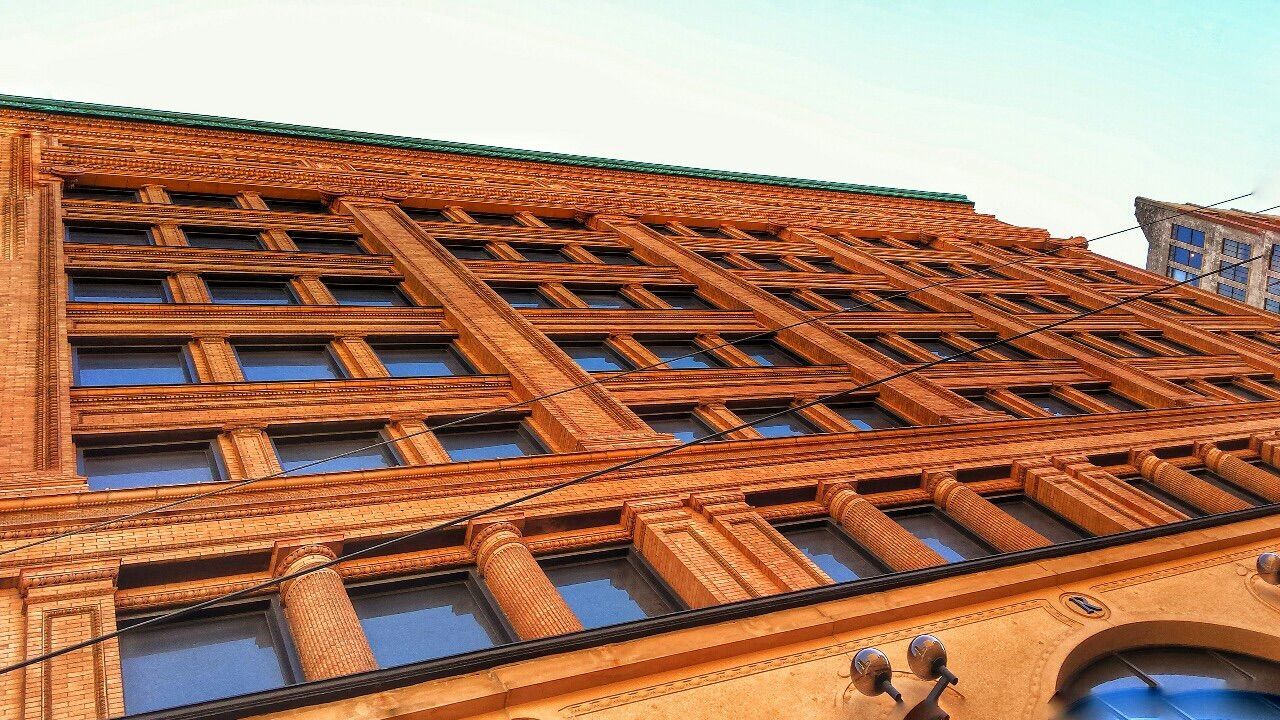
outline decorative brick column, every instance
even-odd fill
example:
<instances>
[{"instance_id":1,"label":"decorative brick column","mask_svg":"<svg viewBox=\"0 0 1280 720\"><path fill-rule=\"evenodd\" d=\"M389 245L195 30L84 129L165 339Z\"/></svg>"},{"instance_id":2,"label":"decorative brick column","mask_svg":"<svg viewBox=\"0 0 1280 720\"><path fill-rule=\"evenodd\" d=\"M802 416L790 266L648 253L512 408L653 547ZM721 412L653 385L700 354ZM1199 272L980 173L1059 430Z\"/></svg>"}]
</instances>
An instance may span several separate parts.
<instances>
[{"instance_id":1,"label":"decorative brick column","mask_svg":"<svg viewBox=\"0 0 1280 720\"><path fill-rule=\"evenodd\" d=\"M23 569L19 576L19 589L24 600L26 620L26 657L32 657L116 630L115 593L119 562ZM28 667L25 672L24 718L28 720L97 720L116 717L125 713L118 641L113 639Z\"/></svg>"},{"instance_id":2,"label":"decorative brick column","mask_svg":"<svg viewBox=\"0 0 1280 720\"><path fill-rule=\"evenodd\" d=\"M1185 516L1152 498L1078 456L1066 456L1050 459L1020 460L1013 463L1014 477L1023 483L1025 494L1080 527L1096 535L1105 535L1183 520Z\"/></svg>"},{"instance_id":3,"label":"decorative brick column","mask_svg":"<svg viewBox=\"0 0 1280 720\"><path fill-rule=\"evenodd\" d=\"M467 545L475 555L478 568L490 592L521 639L531 639L564 634L583 630L582 624L547 577L522 540L519 515L472 521L467 528Z\"/></svg>"},{"instance_id":4,"label":"decorative brick column","mask_svg":"<svg viewBox=\"0 0 1280 720\"><path fill-rule=\"evenodd\" d=\"M783 590L796 590L831 584L832 580L761 515L747 504L743 493L735 491L716 493L699 493L690 497L690 506L699 512L758 568Z\"/></svg>"},{"instance_id":5,"label":"decorative brick column","mask_svg":"<svg viewBox=\"0 0 1280 720\"><path fill-rule=\"evenodd\" d=\"M280 595L289 627L306 680L318 680L372 670L378 666L340 575L330 566L284 582L280 586ZM272 571L275 577L293 574L336 558L342 541L331 539L276 542L272 560Z\"/></svg>"},{"instance_id":6,"label":"decorative brick column","mask_svg":"<svg viewBox=\"0 0 1280 720\"><path fill-rule=\"evenodd\" d=\"M1248 463L1231 453L1221 450L1211 442L1203 441L1195 444L1194 453L1202 459L1208 469L1230 482L1272 502L1280 502L1280 477Z\"/></svg>"},{"instance_id":7,"label":"decorative brick column","mask_svg":"<svg viewBox=\"0 0 1280 720\"><path fill-rule=\"evenodd\" d=\"M830 515L861 545L896 571L904 571L946 564L945 559L855 491L848 482L829 485L821 485L819 491L820 499L828 508Z\"/></svg>"},{"instance_id":8,"label":"decorative brick column","mask_svg":"<svg viewBox=\"0 0 1280 720\"><path fill-rule=\"evenodd\" d=\"M1207 513L1220 513L1252 507L1249 503L1213 485L1158 457L1148 449L1132 452L1130 461L1151 484Z\"/></svg>"},{"instance_id":9,"label":"decorative brick column","mask_svg":"<svg viewBox=\"0 0 1280 720\"><path fill-rule=\"evenodd\" d=\"M969 487L957 481L952 473L942 472L927 473L924 479L925 488L932 494L934 503L948 515L1002 552L1013 552L1051 545L1049 540L996 506Z\"/></svg>"}]
</instances>

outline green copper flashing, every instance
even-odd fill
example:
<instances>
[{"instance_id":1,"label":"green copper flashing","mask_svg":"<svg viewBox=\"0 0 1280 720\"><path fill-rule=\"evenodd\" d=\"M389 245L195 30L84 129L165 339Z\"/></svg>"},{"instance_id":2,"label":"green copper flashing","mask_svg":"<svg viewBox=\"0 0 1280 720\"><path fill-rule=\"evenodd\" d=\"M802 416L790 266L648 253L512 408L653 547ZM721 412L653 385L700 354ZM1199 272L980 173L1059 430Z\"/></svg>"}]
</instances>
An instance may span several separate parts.
<instances>
[{"instance_id":1,"label":"green copper flashing","mask_svg":"<svg viewBox=\"0 0 1280 720\"><path fill-rule=\"evenodd\" d=\"M248 132L386 147L565 165L797 188L971 204L966 195L824 181L678 166L435 140L269 122L69 101L0 95L0 108L223 130Z\"/></svg>"}]
</instances>

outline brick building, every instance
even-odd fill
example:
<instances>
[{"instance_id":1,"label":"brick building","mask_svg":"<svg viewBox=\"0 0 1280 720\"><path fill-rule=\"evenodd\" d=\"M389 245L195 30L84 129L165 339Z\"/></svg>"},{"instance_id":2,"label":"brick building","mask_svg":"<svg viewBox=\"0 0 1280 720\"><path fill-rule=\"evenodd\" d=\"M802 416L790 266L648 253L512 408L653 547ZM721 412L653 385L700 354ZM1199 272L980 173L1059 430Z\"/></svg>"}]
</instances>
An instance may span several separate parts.
<instances>
[{"instance_id":1,"label":"brick building","mask_svg":"<svg viewBox=\"0 0 1280 720\"><path fill-rule=\"evenodd\" d=\"M0 381L0 664L8 665L121 628L116 638L0 675L3 718L211 717L336 718L901 718L907 706L847 692L850 656L874 645L904 671L907 642L926 631L945 641L963 694L945 692L941 705L956 718L1033 718L1093 691L1088 678L1125 676L1128 668L1221 662L1231 687L1276 693L1280 592L1254 570L1256 556L1279 544L1280 319L1199 288L1173 288L1037 333L1037 328L1161 288L1166 278L1089 253L1084 241L1002 223L957 195L680 168L8 96L0 100L0 251L6 274ZM747 421L756 425L393 546L379 543ZM169 623L137 626L150 617L367 550L362 555ZM932 682L895 675L907 704L922 699ZM875 382L827 403L813 400Z\"/></svg>"},{"instance_id":2,"label":"brick building","mask_svg":"<svg viewBox=\"0 0 1280 720\"><path fill-rule=\"evenodd\" d=\"M1153 272L1180 280L1261 254L1263 258L1247 266L1232 267L1217 275L1193 281L1197 285L1226 297L1280 314L1280 216L1245 211L1157 201L1140 197L1135 199L1135 214L1149 242L1147 268Z\"/></svg>"}]
</instances>

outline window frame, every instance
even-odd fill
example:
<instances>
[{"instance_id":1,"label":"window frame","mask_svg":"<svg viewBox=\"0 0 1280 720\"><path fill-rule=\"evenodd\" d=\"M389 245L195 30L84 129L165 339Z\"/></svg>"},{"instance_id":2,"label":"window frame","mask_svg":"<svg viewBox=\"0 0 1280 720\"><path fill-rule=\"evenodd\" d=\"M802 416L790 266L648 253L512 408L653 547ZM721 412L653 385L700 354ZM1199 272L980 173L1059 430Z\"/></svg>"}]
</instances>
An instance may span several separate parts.
<instances>
[{"instance_id":1,"label":"window frame","mask_svg":"<svg viewBox=\"0 0 1280 720\"><path fill-rule=\"evenodd\" d=\"M383 471L412 466L397 450L395 440L388 436L385 427L367 428L356 426L339 427L334 429L324 428L308 431L292 431L287 425L279 427L283 432L274 432L269 428L265 433L282 471L280 477L301 477L339 473ZM295 469L286 468L277 441L282 439L301 438L317 438L361 435L370 433L376 435L381 446L395 461L391 464L377 468L323 470L323 462L315 464L317 459L305 461L301 464L310 466L295 474Z\"/></svg>"},{"instance_id":2,"label":"window frame","mask_svg":"<svg viewBox=\"0 0 1280 720\"><path fill-rule=\"evenodd\" d=\"M184 438L164 437L164 433L147 433L147 435L161 435L153 438L156 442L132 442L124 444L114 444L107 442L96 442L90 437L86 443L74 442L76 453L76 473L85 477L91 492L114 492L128 490L181 487L192 485L205 485L229 480L228 469L219 444L217 437L202 437ZM153 485L139 485L120 488L93 488L85 467L85 452L98 450L117 451L125 451L137 449L142 453L151 448L179 448L185 446L193 447L199 445L207 450L209 457L209 467L213 476L211 479L180 483Z\"/></svg>"},{"instance_id":3,"label":"window frame","mask_svg":"<svg viewBox=\"0 0 1280 720\"><path fill-rule=\"evenodd\" d=\"M279 307L304 305L301 298L292 285L289 279L255 277L251 276L242 278L222 276L202 277L210 297L211 304L220 305L258 307ZM215 296L214 288L219 285L254 285L258 286L279 285L291 301L284 303L238 302L219 302Z\"/></svg>"},{"instance_id":4,"label":"window frame","mask_svg":"<svg viewBox=\"0 0 1280 720\"><path fill-rule=\"evenodd\" d=\"M860 577L855 580L845 582L855 582L898 572L861 544L833 518L829 516L821 516L794 520L787 520L771 524L775 530L791 543L786 531L800 531L824 528L848 544L865 557L869 563L881 571L879 574ZM841 584L838 580L834 584Z\"/></svg>"},{"instance_id":5,"label":"window frame","mask_svg":"<svg viewBox=\"0 0 1280 720\"><path fill-rule=\"evenodd\" d=\"M390 378L402 378L467 377L484 375L466 355L458 344L456 338L445 338L434 342L428 339L399 341L393 338L366 338L365 340ZM464 373L447 375L398 375L392 374L379 348L394 348L428 347L443 348L445 352L457 360L465 371Z\"/></svg>"},{"instance_id":6,"label":"window frame","mask_svg":"<svg viewBox=\"0 0 1280 720\"><path fill-rule=\"evenodd\" d=\"M171 205L189 207L228 209L241 209L237 194L208 193L196 192L184 192L166 191Z\"/></svg>"},{"instance_id":7,"label":"window frame","mask_svg":"<svg viewBox=\"0 0 1280 720\"><path fill-rule=\"evenodd\" d=\"M670 614L690 609L673 589L654 568L650 566L633 544L630 543L547 555L536 558L540 568L584 565L605 560L624 559L641 578L646 581L659 597L663 601L672 609ZM654 615L640 620L626 621L637 622L663 615ZM614 623L598 627L612 627L625 623ZM560 595L559 587L552 584Z\"/></svg>"},{"instance_id":8,"label":"window frame","mask_svg":"<svg viewBox=\"0 0 1280 720\"><path fill-rule=\"evenodd\" d=\"M205 250L221 250L235 252L259 252L267 249L263 241L263 230L259 229L224 227L186 226L180 226L179 229L188 247ZM192 242L193 235L197 238L204 237L216 238L220 236L242 239L248 239L250 235L256 246L252 248L234 247L222 247L215 245L200 245Z\"/></svg>"},{"instance_id":9,"label":"window frame","mask_svg":"<svg viewBox=\"0 0 1280 720\"><path fill-rule=\"evenodd\" d=\"M321 282L340 307L358 307L387 309L420 307L403 288L403 279L393 281L334 278L321 277ZM380 288L385 289L399 298L403 303L393 303L389 305L363 302L356 303L344 302L334 288Z\"/></svg>"},{"instance_id":10,"label":"window frame","mask_svg":"<svg viewBox=\"0 0 1280 720\"><path fill-rule=\"evenodd\" d=\"M68 302L106 303L117 304L172 304L174 299L166 276L129 276L78 274L67 273L68 289L67 298ZM158 303L150 300L144 301L116 300L82 300L75 297L77 282L93 280L126 283L144 281L149 282L154 281L159 283L162 298Z\"/></svg>"},{"instance_id":11,"label":"window frame","mask_svg":"<svg viewBox=\"0 0 1280 720\"><path fill-rule=\"evenodd\" d=\"M188 342L183 341L177 344L158 343L102 344L91 342L83 343L71 342L72 388L83 388L138 387L191 385L200 384L200 379L195 367ZM81 367L80 351L85 350L109 350L125 352L149 349L174 349L179 352L181 369L186 379L183 383L133 383L110 385L84 385L79 382Z\"/></svg>"},{"instance_id":12,"label":"window frame","mask_svg":"<svg viewBox=\"0 0 1280 720\"><path fill-rule=\"evenodd\" d=\"M348 256L372 254L364 244L362 236L357 233L349 233L287 230L286 233L299 252L314 254ZM308 249L298 246L300 242L346 242L354 246L355 252L346 252Z\"/></svg>"},{"instance_id":13,"label":"window frame","mask_svg":"<svg viewBox=\"0 0 1280 720\"><path fill-rule=\"evenodd\" d=\"M118 223L91 221L66 221L64 225L64 235L63 240L64 244L81 245L101 245L139 247L152 247L156 246L154 227L146 224L130 223ZM101 231L128 231L141 232L146 238L146 243L119 243L92 241L73 240L72 235L78 230Z\"/></svg>"},{"instance_id":14,"label":"window frame","mask_svg":"<svg viewBox=\"0 0 1280 720\"><path fill-rule=\"evenodd\" d=\"M464 424L439 430L432 428L432 436L444 451L451 463L478 462L505 462L522 458L538 457L555 454L553 448L538 434L531 421L531 417L527 414L505 419L499 418L476 424ZM441 440L441 436L462 435L505 429L517 435L523 435L541 452L469 459L455 459L446 444ZM427 426L432 427L429 420Z\"/></svg>"},{"instance_id":15,"label":"window frame","mask_svg":"<svg viewBox=\"0 0 1280 720\"><path fill-rule=\"evenodd\" d=\"M300 338L282 342L244 342L230 341L229 344L245 382L277 383L282 382L324 382L339 381L351 379L351 375L334 350L331 342L326 340L310 342ZM334 371L335 377L331 378L277 379L248 379L242 351L265 351L278 350L282 352L308 350L321 350L329 362L329 367Z\"/></svg>"}]
</instances>

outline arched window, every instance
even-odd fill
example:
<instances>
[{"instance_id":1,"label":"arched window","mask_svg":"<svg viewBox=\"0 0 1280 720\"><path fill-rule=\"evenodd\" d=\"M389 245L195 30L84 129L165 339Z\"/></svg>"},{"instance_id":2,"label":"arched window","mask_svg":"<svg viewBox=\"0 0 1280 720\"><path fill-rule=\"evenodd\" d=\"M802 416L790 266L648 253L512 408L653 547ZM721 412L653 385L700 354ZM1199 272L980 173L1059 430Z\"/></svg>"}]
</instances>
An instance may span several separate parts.
<instances>
[{"instance_id":1,"label":"arched window","mask_svg":"<svg viewBox=\"0 0 1280 720\"><path fill-rule=\"evenodd\" d=\"M1249 656L1200 648L1174 647L1147 647L1111 653L1098 659L1075 675L1058 693L1066 709L1064 717L1070 720L1127 720L1131 719L1224 720L1280 720L1280 664Z\"/></svg>"}]
</instances>

